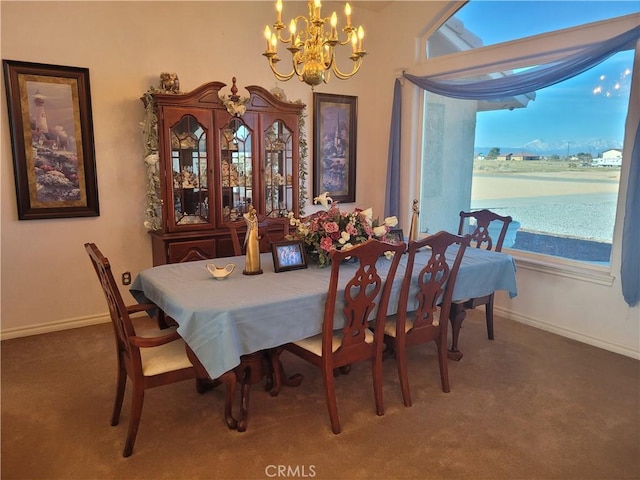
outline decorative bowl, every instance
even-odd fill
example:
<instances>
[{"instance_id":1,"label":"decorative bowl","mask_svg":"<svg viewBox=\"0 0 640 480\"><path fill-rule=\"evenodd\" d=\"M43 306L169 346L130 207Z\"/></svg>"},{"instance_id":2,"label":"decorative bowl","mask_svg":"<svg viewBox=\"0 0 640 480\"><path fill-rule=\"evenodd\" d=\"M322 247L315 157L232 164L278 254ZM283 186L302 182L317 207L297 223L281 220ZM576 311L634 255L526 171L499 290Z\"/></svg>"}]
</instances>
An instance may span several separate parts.
<instances>
[{"instance_id":1,"label":"decorative bowl","mask_svg":"<svg viewBox=\"0 0 640 480\"><path fill-rule=\"evenodd\" d=\"M207 269L216 280L223 280L229 277L235 268L235 264L230 263L225 266L221 267L212 263L206 265Z\"/></svg>"}]
</instances>

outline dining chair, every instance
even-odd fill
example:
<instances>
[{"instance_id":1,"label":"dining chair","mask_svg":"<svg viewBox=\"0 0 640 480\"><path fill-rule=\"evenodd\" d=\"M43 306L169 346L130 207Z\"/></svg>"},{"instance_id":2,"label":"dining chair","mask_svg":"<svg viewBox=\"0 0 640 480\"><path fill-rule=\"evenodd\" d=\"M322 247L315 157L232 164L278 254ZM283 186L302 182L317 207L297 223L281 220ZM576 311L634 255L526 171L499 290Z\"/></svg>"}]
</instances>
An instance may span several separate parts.
<instances>
[{"instance_id":1,"label":"dining chair","mask_svg":"<svg viewBox=\"0 0 640 480\"><path fill-rule=\"evenodd\" d=\"M412 405L408 376L407 347L427 343L432 341L436 344L442 389L445 393L450 391L448 372L447 341L449 312L457 275L464 253L470 242L470 235L464 237L441 231L435 234L416 241L409 241L407 263L399 297L397 313L387 318L384 330L387 352L395 354L404 405L408 407ZM417 266L418 272L414 273L416 255L419 250L425 250L427 257L425 264L421 261ZM446 259L446 251L456 244L458 248L453 261Z\"/></svg>"},{"instance_id":2,"label":"dining chair","mask_svg":"<svg viewBox=\"0 0 640 480\"><path fill-rule=\"evenodd\" d=\"M260 253L271 252L271 244L275 241L284 240L289 233L290 225L290 219L287 217L270 217L263 214L257 214L258 222L258 231L260 246ZM244 254L244 236L240 241L240 232L244 233L246 230L246 223L244 219L228 222L235 257Z\"/></svg>"},{"instance_id":3,"label":"dining chair","mask_svg":"<svg viewBox=\"0 0 640 480\"><path fill-rule=\"evenodd\" d=\"M232 404L235 396L236 378L232 371L226 373L214 382L210 380L206 371L173 326L163 330L135 327L131 315L140 312L159 310L154 303L137 304L130 306L125 305L112 273L109 261L94 243L86 243L85 247L100 281L108 306L115 336L117 357L117 383L116 394L111 421L112 426L118 425L126 387L127 377L131 379L132 389L131 413L123 456L128 458L132 453L141 417L145 390L190 379L196 379L196 387L199 393L203 393L216 383L225 383L227 387L225 398L225 420L228 428L236 428L236 421L232 415Z\"/></svg>"},{"instance_id":4,"label":"dining chair","mask_svg":"<svg viewBox=\"0 0 640 480\"><path fill-rule=\"evenodd\" d=\"M500 252L502 248L507 232L509 226L512 221L512 216L501 216L487 209L483 209L478 211L473 211L467 212L461 211L458 231L458 235L463 234L468 219L475 218L475 226L471 232L471 247L480 248ZM492 294L481 297L468 299L461 302L464 309L473 309L484 304L488 339L494 340L493 316L494 294ZM490 224L497 225L500 229L497 238L492 238L490 231Z\"/></svg>"},{"instance_id":5,"label":"dining chair","mask_svg":"<svg viewBox=\"0 0 640 480\"><path fill-rule=\"evenodd\" d=\"M371 239L348 250L331 251L331 271L323 319L322 330L320 334L285 345L285 349L320 368L323 380L325 395L333 434L341 433L333 372L361 361L371 360L376 411L379 416L384 414L382 383L382 359L384 324L393 280L402 254L406 246L404 242L396 245ZM379 269L377 262L390 262L386 277ZM389 251L395 253L390 260L385 259L384 254ZM336 321L336 312L341 312L342 320ZM281 352L281 348L274 355L276 362ZM351 263L342 263L348 259Z\"/></svg>"}]
</instances>

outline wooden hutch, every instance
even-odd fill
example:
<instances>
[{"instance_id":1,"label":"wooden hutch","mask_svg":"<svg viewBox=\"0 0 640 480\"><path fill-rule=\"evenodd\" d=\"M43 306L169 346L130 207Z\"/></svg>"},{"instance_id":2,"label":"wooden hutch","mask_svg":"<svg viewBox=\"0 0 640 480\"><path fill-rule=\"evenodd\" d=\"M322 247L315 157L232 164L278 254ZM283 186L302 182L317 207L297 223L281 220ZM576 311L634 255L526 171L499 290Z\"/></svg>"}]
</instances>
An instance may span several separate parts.
<instances>
[{"instance_id":1,"label":"wooden hutch","mask_svg":"<svg viewBox=\"0 0 640 480\"><path fill-rule=\"evenodd\" d=\"M291 210L297 217L299 208L299 122L305 105L282 101L260 86L245 87L250 94L247 99L238 96L234 78L230 96L221 96L219 92L226 84L219 82L207 83L188 93L151 93L157 119L161 215L161 228L151 232L154 265L207 259L234 255L227 222L242 219L251 203L259 213L274 217L287 215Z\"/></svg>"}]
</instances>

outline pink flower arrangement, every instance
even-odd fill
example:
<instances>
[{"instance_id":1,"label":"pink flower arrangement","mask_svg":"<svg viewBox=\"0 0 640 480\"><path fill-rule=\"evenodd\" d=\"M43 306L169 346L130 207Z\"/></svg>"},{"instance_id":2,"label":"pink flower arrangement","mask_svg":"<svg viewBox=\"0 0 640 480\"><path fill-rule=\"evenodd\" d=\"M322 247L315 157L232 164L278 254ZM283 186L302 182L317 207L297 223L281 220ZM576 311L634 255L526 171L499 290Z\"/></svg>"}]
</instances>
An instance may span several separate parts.
<instances>
[{"instance_id":1,"label":"pink flower arrangement","mask_svg":"<svg viewBox=\"0 0 640 480\"><path fill-rule=\"evenodd\" d=\"M314 203L320 203L325 207L325 211L320 211L300 220L295 218L290 214L290 225L297 227L293 237L303 240L308 256L320 266L327 266L330 262L329 254L333 250L347 250L371 238L383 239L387 232L393 227L397 225L397 217L389 217L381 224L376 220L372 220L372 208L364 210L356 209L351 212L343 212L339 210L337 203L333 203L326 193L314 199Z\"/></svg>"}]
</instances>

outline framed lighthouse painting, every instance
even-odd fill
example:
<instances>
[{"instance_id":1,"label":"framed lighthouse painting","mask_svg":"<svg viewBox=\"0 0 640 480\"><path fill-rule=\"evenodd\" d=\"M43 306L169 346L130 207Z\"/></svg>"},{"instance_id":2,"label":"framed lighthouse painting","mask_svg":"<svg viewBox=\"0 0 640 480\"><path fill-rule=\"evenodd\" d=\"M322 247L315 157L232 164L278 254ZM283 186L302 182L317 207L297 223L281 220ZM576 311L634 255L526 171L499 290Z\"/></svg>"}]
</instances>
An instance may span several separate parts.
<instances>
[{"instance_id":1,"label":"framed lighthouse painting","mask_svg":"<svg viewBox=\"0 0 640 480\"><path fill-rule=\"evenodd\" d=\"M89 72L86 68L42 64L8 60L3 60L3 64L12 146L18 216L19 220L99 216L99 209L94 148Z\"/></svg>"}]
</instances>

